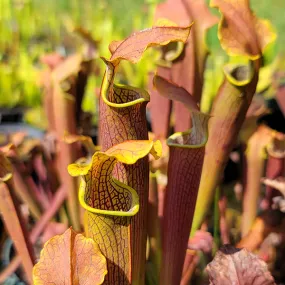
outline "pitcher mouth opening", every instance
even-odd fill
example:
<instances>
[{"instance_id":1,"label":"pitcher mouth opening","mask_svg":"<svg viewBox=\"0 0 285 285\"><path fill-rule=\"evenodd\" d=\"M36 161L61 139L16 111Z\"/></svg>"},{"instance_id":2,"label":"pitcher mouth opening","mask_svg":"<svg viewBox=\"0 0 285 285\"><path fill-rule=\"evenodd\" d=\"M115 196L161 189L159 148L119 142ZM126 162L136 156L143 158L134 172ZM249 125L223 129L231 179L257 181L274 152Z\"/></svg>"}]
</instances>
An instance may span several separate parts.
<instances>
[{"instance_id":1,"label":"pitcher mouth opening","mask_svg":"<svg viewBox=\"0 0 285 285\"><path fill-rule=\"evenodd\" d=\"M117 108L121 108L128 107L141 103L150 101L150 97L147 91L142 89L126 85L120 84L115 84L114 81L115 76L117 67L120 61L116 61L114 62L102 57L102 59L106 66L106 71L101 89L101 96L104 103L111 107Z\"/></svg>"},{"instance_id":2,"label":"pitcher mouth opening","mask_svg":"<svg viewBox=\"0 0 285 285\"><path fill-rule=\"evenodd\" d=\"M150 97L147 91L146 91L142 89L126 85L120 84L113 84L113 88L110 90L112 94L107 94L108 97L103 98L104 102L109 106L119 108L121 108L133 106L137 104L150 101Z\"/></svg>"},{"instance_id":3,"label":"pitcher mouth opening","mask_svg":"<svg viewBox=\"0 0 285 285\"><path fill-rule=\"evenodd\" d=\"M251 81L253 77L253 70L251 66L249 65L248 65L228 64L224 66L224 73L228 80L233 84L237 86L244 86L251 82Z\"/></svg>"},{"instance_id":4,"label":"pitcher mouth opening","mask_svg":"<svg viewBox=\"0 0 285 285\"><path fill-rule=\"evenodd\" d=\"M167 142L168 146L172 147L187 148L199 148L204 147L208 139L208 127L207 129L209 118L210 120L210 116L197 111L192 111L191 114L192 123L192 127L190 130L183 132L178 132L170 136L167 140Z\"/></svg>"},{"instance_id":5,"label":"pitcher mouth opening","mask_svg":"<svg viewBox=\"0 0 285 285\"><path fill-rule=\"evenodd\" d=\"M82 207L86 210L92 213L100 215L114 216L129 217L133 216L138 213L139 209L139 198L135 190L129 186L124 184L121 182L115 179L113 179L114 183L118 185L120 188L123 185L124 188L129 190L132 197L132 201L127 210L106 210L92 207L86 203L85 196L85 188L86 184L85 180L81 181L81 185L79 191L79 201Z\"/></svg>"}]
</instances>

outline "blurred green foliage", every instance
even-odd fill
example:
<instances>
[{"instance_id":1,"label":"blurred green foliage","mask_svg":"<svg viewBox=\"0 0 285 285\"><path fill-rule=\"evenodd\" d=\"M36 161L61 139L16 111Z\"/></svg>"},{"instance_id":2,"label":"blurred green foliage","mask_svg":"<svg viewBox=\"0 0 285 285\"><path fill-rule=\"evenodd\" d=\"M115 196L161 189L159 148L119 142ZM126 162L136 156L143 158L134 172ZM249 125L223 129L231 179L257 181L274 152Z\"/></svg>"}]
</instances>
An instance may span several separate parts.
<instances>
[{"instance_id":1,"label":"blurred green foliage","mask_svg":"<svg viewBox=\"0 0 285 285\"><path fill-rule=\"evenodd\" d=\"M155 5L155 1L146 2L141 0L132 1L128 0L121 1L111 0L60 0L56 1L50 0L46 1L36 0L0 0L0 107L26 106L31 107L39 106L41 102L41 92L39 84L39 71L43 68L40 63L40 56L46 53L55 51L65 56L79 50L82 44L81 40L68 32L66 26L66 19L71 20L76 26L80 26L89 31L95 39L99 41L99 54L103 56L109 56L108 45L112 40L119 40L124 38L134 31L150 26ZM125 65L122 75L128 73L131 83L140 86L145 86L145 78L139 75L145 75L145 70L148 65L146 60L143 64L135 67ZM94 106L94 87L100 87L102 76L92 78L88 84L86 101L93 104L84 103L85 110ZM98 58L96 62L103 74L104 65Z\"/></svg>"},{"instance_id":2,"label":"blurred green foliage","mask_svg":"<svg viewBox=\"0 0 285 285\"><path fill-rule=\"evenodd\" d=\"M143 29L151 26L155 7L159 0L75 0L0 0L0 106L11 107L18 106L37 107L41 106L41 95L39 71L43 68L39 59L43 54L56 51L63 55L67 55L79 51L82 46L82 40L69 32L66 26L66 19L70 20L75 24L91 32L94 39L99 41L98 55L109 57L108 45L113 40L122 40L134 31ZM223 77L222 66L228 59L221 49L217 36L217 27L213 27L206 38L212 54L209 58L205 75L204 97L202 103L203 110L209 111L213 99ZM258 16L271 20L277 31L278 35L277 44L268 51L268 64L272 61L278 51L284 52L285 28L285 22L282 14L285 8L285 0L251 0L251 6ZM146 88L147 84L147 72L154 68L153 51L149 51L141 62L137 65L123 63L117 78L124 83ZM96 112L96 106L94 90L100 88L101 81L104 70L104 65L99 58L94 61L99 70L99 76L90 78L83 105L84 111ZM212 13L219 14L214 8Z\"/></svg>"}]
</instances>

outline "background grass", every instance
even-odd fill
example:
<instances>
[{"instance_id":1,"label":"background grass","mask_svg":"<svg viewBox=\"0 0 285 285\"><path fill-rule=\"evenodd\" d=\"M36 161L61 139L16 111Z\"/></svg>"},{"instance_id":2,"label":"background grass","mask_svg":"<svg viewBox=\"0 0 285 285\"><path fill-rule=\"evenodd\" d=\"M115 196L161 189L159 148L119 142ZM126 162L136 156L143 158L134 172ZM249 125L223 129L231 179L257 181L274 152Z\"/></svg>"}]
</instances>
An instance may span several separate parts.
<instances>
[{"instance_id":1,"label":"background grass","mask_svg":"<svg viewBox=\"0 0 285 285\"><path fill-rule=\"evenodd\" d=\"M67 32L65 23L67 18L76 24L81 26L90 31L95 39L100 41L99 54L103 56L109 56L108 45L111 41L126 38L132 31L143 29L152 25L152 18L156 4L161 1L153 0L36 0L0 0L0 106L7 106L11 107L19 105L30 106L39 106L41 102L41 93L38 84L38 71L41 67L39 59L42 54L55 51L65 54L74 52L80 48L82 42ZM278 34L277 44L274 53L285 53L285 20L284 16L285 6L285 0L251 0L251 5L256 14L260 17L269 19L275 27ZM146 75L152 63L146 60L141 64L134 66L126 64L125 69L129 83L142 87L146 87ZM217 30L215 27L209 34L208 41L211 48L214 52L221 53L219 42L217 38ZM101 78L93 78L89 89L100 86ZM211 65L219 64L223 61L217 57ZM89 93L90 100L84 105L90 104L93 94ZM98 64L102 70L104 65L98 59ZM213 9L213 13L218 13L217 9Z\"/></svg>"}]
</instances>

